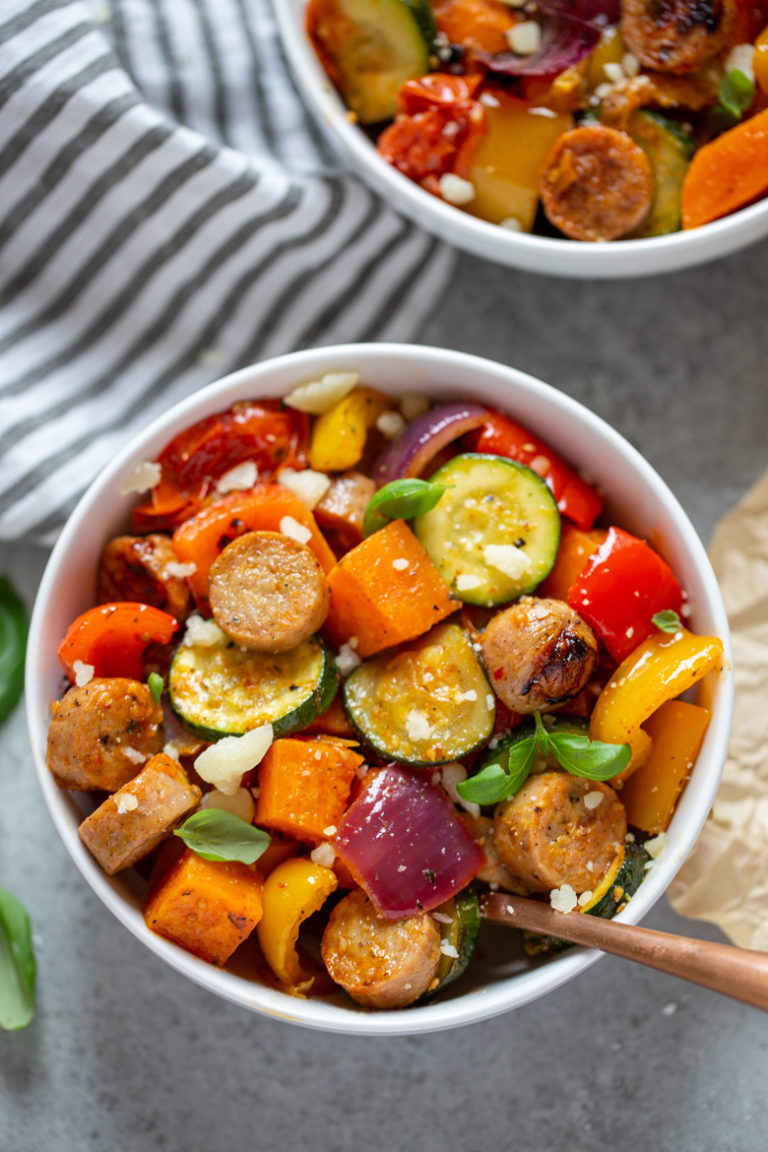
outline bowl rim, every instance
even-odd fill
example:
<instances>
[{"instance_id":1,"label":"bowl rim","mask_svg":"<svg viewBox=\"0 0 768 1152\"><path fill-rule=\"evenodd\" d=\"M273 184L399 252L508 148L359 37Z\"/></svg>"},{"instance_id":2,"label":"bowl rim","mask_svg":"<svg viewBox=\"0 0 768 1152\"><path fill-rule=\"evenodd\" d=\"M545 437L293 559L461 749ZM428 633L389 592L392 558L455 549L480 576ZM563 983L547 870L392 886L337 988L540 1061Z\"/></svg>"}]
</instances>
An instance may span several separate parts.
<instances>
[{"instance_id":1,"label":"bowl rim","mask_svg":"<svg viewBox=\"0 0 768 1152\"><path fill-rule=\"evenodd\" d=\"M768 234L768 197L699 228L649 238L590 243L510 231L465 213L425 191L381 158L365 133L351 122L339 94L323 70L305 32L302 16L307 0L271 0L281 45L304 103L336 149L385 202L449 244L494 262L532 272L578 278L629 278L679 271L731 254Z\"/></svg>"},{"instance_id":2,"label":"bowl rim","mask_svg":"<svg viewBox=\"0 0 768 1152\"><path fill-rule=\"evenodd\" d=\"M335 345L286 354L233 372L174 405L123 448L92 482L70 517L52 551L43 574L31 616L25 677L27 724L37 774L47 809L69 854L92 890L125 927L157 956L206 989L261 1014L329 1032L374 1035L401 1035L431 1032L479 1022L521 1006L562 985L595 962L602 954L579 947L553 960L451 999L379 1014L317 1000L298 1001L277 990L207 964L146 929L138 902L127 899L122 880L105 875L78 837L73 800L54 781L45 763L45 732L50 700L49 671L57 659L47 638L46 621L55 593L61 564L69 554L78 552L78 538L93 512L121 474L157 453L170 437L193 421L243 398L283 394L288 380L294 383L349 366L364 376L367 366L387 365L389 371L404 369L459 370L475 377L475 386L508 390L514 411L522 410L527 399L535 398L546 408L558 409L622 456L665 508L691 556L692 568L700 576L713 629L723 638L727 663L717 682L717 703L705 742L707 773L696 778L695 812L691 788L686 789L670 830L676 834L619 918L633 924L643 917L668 887L697 839L717 790L729 742L733 701L730 641L727 618L717 582L703 546L684 510L660 476L633 446L599 416L563 392L515 368L466 353L417 345L380 343Z\"/></svg>"}]
</instances>

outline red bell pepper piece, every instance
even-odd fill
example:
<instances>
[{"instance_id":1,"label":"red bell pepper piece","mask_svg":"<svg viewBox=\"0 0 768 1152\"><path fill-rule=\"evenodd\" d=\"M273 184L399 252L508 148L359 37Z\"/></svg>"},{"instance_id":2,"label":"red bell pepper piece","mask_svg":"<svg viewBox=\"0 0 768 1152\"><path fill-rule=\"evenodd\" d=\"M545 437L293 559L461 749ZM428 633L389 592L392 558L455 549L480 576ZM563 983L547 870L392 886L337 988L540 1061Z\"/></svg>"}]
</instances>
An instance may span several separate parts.
<instances>
[{"instance_id":1,"label":"red bell pepper piece","mask_svg":"<svg viewBox=\"0 0 768 1152\"><path fill-rule=\"evenodd\" d=\"M101 605L88 610L73 621L58 648L58 655L70 681L75 682L74 666L77 661L93 666L95 677L124 677L140 680L143 675L142 656L149 643L168 644L178 626L178 621L170 614L142 603L125 601Z\"/></svg>"},{"instance_id":2,"label":"red bell pepper piece","mask_svg":"<svg viewBox=\"0 0 768 1152\"><path fill-rule=\"evenodd\" d=\"M254 461L261 479L269 479L277 468L285 466L305 467L308 438L308 417L303 413L282 406L280 400L256 402L242 402L223 412L204 418L181 432L168 443L157 458L163 472L149 499L134 508L132 524L134 532L142 533L175 527L198 510L218 479L228 470L245 461Z\"/></svg>"},{"instance_id":3,"label":"red bell pepper piece","mask_svg":"<svg viewBox=\"0 0 768 1152\"><path fill-rule=\"evenodd\" d=\"M560 512L579 527L585 530L590 528L602 509L602 500L598 493L588 484L544 441L531 434L526 428L500 413L491 412L487 421L479 430L467 434L464 440L470 451L501 456L513 459L529 467L545 479L553 494Z\"/></svg>"},{"instance_id":4,"label":"red bell pepper piece","mask_svg":"<svg viewBox=\"0 0 768 1152\"><path fill-rule=\"evenodd\" d=\"M622 662L639 644L654 632L653 615L666 609L680 613L683 602L682 589L670 568L657 552L642 540L619 528L611 527L604 541L591 556L569 590L568 602L593 628L617 664Z\"/></svg>"},{"instance_id":5,"label":"red bell pepper piece","mask_svg":"<svg viewBox=\"0 0 768 1152\"><path fill-rule=\"evenodd\" d=\"M376 773L362 793L347 810L334 840L337 853L380 912L389 918L402 918L435 908L466 886L484 864L484 853L465 826L445 792L431 782L428 775L392 765Z\"/></svg>"}]
</instances>

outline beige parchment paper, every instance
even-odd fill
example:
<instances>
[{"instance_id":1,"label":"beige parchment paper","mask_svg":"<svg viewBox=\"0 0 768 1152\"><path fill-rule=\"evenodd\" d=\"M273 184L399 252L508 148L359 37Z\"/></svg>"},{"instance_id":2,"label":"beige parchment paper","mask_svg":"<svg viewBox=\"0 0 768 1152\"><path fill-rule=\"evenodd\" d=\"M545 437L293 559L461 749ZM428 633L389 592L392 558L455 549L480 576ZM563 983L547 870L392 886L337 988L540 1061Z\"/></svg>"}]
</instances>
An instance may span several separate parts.
<instances>
[{"instance_id":1,"label":"beige parchment paper","mask_svg":"<svg viewBox=\"0 0 768 1152\"><path fill-rule=\"evenodd\" d=\"M723 778L710 816L693 851L667 893L673 908L682 915L714 923L737 945L768 952L768 472L722 520L713 535L709 554L723 594L732 634L735 696L733 731Z\"/></svg>"}]
</instances>

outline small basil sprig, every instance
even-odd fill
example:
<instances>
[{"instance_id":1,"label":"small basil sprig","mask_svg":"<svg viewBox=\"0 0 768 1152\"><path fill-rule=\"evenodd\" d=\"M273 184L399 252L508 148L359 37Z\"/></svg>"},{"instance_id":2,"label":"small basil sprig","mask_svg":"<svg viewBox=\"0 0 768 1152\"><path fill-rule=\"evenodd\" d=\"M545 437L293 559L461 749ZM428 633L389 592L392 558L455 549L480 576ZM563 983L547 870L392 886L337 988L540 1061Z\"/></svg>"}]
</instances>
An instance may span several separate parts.
<instances>
[{"instance_id":1,"label":"small basil sprig","mask_svg":"<svg viewBox=\"0 0 768 1152\"><path fill-rule=\"evenodd\" d=\"M6 1030L18 1030L27 1026L34 1017L36 968L29 917L24 907L18 899L7 891L0 889L0 1027Z\"/></svg>"},{"instance_id":2,"label":"small basil sprig","mask_svg":"<svg viewBox=\"0 0 768 1152\"><path fill-rule=\"evenodd\" d=\"M150 672L147 679L147 684L154 702L159 703L163 694L164 686L164 681L162 676L156 672Z\"/></svg>"},{"instance_id":3,"label":"small basil sprig","mask_svg":"<svg viewBox=\"0 0 768 1152\"><path fill-rule=\"evenodd\" d=\"M629 744L616 745L590 740L588 736L575 733L547 731L540 714L536 712L534 716L535 730L532 735L518 740L500 753L499 757L489 762L474 776L457 784L457 790L463 799L478 804L495 804L512 796L522 787L533 768L538 756L554 758L561 767L571 774L596 781L608 780L620 773L627 765L632 755Z\"/></svg>"},{"instance_id":4,"label":"small basil sprig","mask_svg":"<svg viewBox=\"0 0 768 1152\"><path fill-rule=\"evenodd\" d=\"M0 579L0 724L9 717L23 692L24 665L28 628L28 618L25 605L14 589L9 579L3 575Z\"/></svg>"},{"instance_id":5,"label":"small basil sprig","mask_svg":"<svg viewBox=\"0 0 768 1152\"><path fill-rule=\"evenodd\" d=\"M271 843L269 834L223 809L210 808L197 811L175 830L174 834L180 837L189 848L204 859L212 861L237 861L247 864L255 863Z\"/></svg>"},{"instance_id":6,"label":"small basil sprig","mask_svg":"<svg viewBox=\"0 0 768 1152\"><path fill-rule=\"evenodd\" d=\"M682 627L680 619L678 615L674 610L666 609L658 612L653 615L651 619L656 628L665 633L674 634Z\"/></svg>"},{"instance_id":7,"label":"small basil sprig","mask_svg":"<svg viewBox=\"0 0 768 1152\"><path fill-rule=\"evenodd\" d=\"M371 498L365 510L363 524L363 536L367 537L390 522L399 519L412 519L429 511L435 506L448 486L416 478L404 478L387 483Z\"/></svg>"},{"instance_id":8,"label":"small basil sprig","mask_svg":"<svg viewBox=\"0 0 768 1152\"><path fill-rule=\"evenodd\" d=\"M752 106L755 96L755 84L751 77L740 69L736 68L726 72L721 81L718 92L718 102L710 108L708 119L708 127L711 134L715 135L727 130L740 122L745 112Z\"/></svg>"}]
</instances>

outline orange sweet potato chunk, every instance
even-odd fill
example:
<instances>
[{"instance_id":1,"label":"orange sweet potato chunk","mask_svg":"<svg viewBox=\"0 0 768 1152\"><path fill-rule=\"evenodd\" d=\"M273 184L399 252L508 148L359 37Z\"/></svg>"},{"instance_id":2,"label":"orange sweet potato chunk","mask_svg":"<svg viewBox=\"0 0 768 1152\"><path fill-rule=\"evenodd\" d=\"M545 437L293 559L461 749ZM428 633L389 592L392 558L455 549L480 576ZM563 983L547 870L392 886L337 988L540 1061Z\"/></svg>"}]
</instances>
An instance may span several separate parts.
<instances>
[{"instance_id":1,"label":"orange sweet potato chunk","mask_svg":"<svg viewBox=\"0 0 768 1152\"><path fill-rule=\"evenodd\" d=\"M323 735L310 739L287 738L274 741L258 768L259 792L254 820L256 825L301 841L316 843L330 836L326 829L338 825L348 805L351 786L363 757L344 741Z\"/></svg>"},{"instance_id":2,"label":"orange sweet potato chunk","mask_svg":"<svg viewBox=\"0 0 768 1152\"><path fill-rule=\"evenodd\" d=\"M419 541L403 520L390 523L367 538L341 558L328 574L331 597L325 633L337 647L355 637L357 653L365 658L391 646L417 638L459 607L450 597L447 586Z\"/></svg>"},{"instance_id":3,"label":"orange sweet potato chunk","mask_svg":"<svg viewBox=\"0 0 768 1152\"><path fill-rule=\"evenodd\" d=\"M144 910L144 919L150 929L204 960L222 967L241 942L246 939L262 917L262 874L252 866L233 861L217 862L205 860L190 850L186 850L152 890Z\"/></svg>"}]
</instances>

